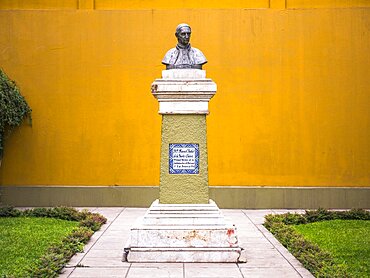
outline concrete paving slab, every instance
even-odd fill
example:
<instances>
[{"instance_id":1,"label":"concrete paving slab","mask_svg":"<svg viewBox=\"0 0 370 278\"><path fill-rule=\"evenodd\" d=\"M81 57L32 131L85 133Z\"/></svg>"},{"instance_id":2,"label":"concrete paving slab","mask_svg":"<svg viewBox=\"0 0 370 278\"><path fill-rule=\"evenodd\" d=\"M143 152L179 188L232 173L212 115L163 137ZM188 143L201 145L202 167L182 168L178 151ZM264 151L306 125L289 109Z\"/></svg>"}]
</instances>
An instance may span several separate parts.
<instances>
[{"instance_id":1,"label":"concrete paving slab","mask_svg":"<svg viewBox=\"0 0 370 278\"><path fill-rule=\"evenodd\" d=\"M256 249L252 248L248 248L248 258L267 258L275 256L281 257L281 253L276 249L263 250L263 251Z\"/></svg>"},{"instance_id":2,"label":"concrete paving slab","mask_svg":"<svg viewBox=\"0 0 370 278\"><path fill-rule=\"evenodd\" d=\"M199 266L196 264L185 264L185 268L184 275L185 278L217 278L221 277L226 278L243 278L242 274L240 270L236 264L231 264L231 266L229 267L220 267L213 265L207 266L205 267Z\"/></svg>"},{"instance_id":3,"label":"concrete paving slab","mask_svg":"<svg viewBox=\"0 0 370 278\"><path fill-rule=\"evenodd\" d=\"M70 276L74 269L74 266L73 268L65 267L62 271L60 275L57 277L62 278L66 278L70 277Z\"/></svg>"},{"instance_id":4,"label":"concrete paving slab","mask_svg":"<svg viewBox=\"0 0 370 278\"><path fill-rule=\"evenodd\" d=\"M263 258L258 258L252 257L247 255L247 263L243 264L239 264L240 268L246 268L251 267L249 268L258 267L265 268L267 267L272 268L272 267L279 268L277 267L289 268L293 271L294 269L289 263L286 259L280 256L276 256Z\"/></svg>"},{"instance_id":5,"label":"concrete paving slab","mask_svg":"<svg viewBox=\"0 0 370 278\"><path fill-rule=\"evenodd\" d=\"M85 258L97 258L101 257L112 258L122 258L122 246L117 246L117 249L101 250L96 249L92 250L90 250L86 255L85 253Z\"/></svg>"},{"instance_id":6,"label":"concrete paving slab","mask_svg":"<svg viewBox=\"0 0 370 278\"><path fill-rule=\"evenodd\" d=\"M266 241L266 237L260 232L248 232L241 230L240 232L239 228L237 231L239 236L238 237L240 240L240 242L243 238L243 241L247 241L251 240L255 242L255 241L259 241L264 242Z\"/></svg>"},{"instance_id":7,"label":"concrete paving slab","mask_svg":"<svg viewBox=\"0 0 370 278\"><path fill-rule=\"evenodd\" d=\"M250 249L259 250L262 252L264 251L276 249L272 244L268 242L258 243L248 244L244 244L246 243L241 242L241 245L248 253Z\"/></svg>"},{"instance_id":8,"label":"concrete paving slab","mask_svg":"<svg viewBox=\"0 0 370 278\"><path fill-rule=\"evenodd\" d=\"M181 268L183 267L183 263L159 263L161 264L155 263L132 263L131 266L131 268L156 268L159 266L163 268Z\"/></svg>"},{"instance_id":9,"label":"concrete paving slab","mask_svg":"<svg viewBox=\"0 0 370 278\"><path fill-rule=\"evenodd\" d=\"M192 268L196 267L201 268L214 268L212 267L221 268L235 268L235 264L233 263L184 263L184 267L189 269Z\"/></svg>"},{"instance_id":10,"label":"concrete paving slab","mask_svg":"<svg viewBox=\"0 0 370 278\"><path fill-rule=\"evenodd\" d=\"M75 268L68 278L96 278L100 277L109 278L119 278L125 277L127 273L129 268L100 268L80 267L79 268Z\"/></svg>"},{"instance_id":11,"label":"concrete paving slab","mask_svg":"<svg viewBox=\"0 0 370 278\"><path fill-rule=\"evenodd\" d=\"M162 266L159 263L157 267L131 267L128 272L126 278L179 278L183 278L183 268L182 266L178 267L170 267Z\"/></svg>"},{"instance_id":12,"label":"concrete paving slab","mask_svg":"<svg viewBox=\"0 0 370 278\"><path fill-rule=\"evenodd\" d=\"M111 231L119 231L123 232L124 231L129 231L131 227L134 223L134 221L128 224L122 225L111 225L109 229Z\"/></svg>"},{"instance_id":13,"label":"concrete paving slab","mask_svg":"<svg viewBox=\"0 0 370 278\"><path fill-rule=\"evenodd\" d=\"M243 212L250 220L251 221L255 224L263 224L264 222L264 216L268 214L272 214L274 212L271 210L243 210Z\"/></svg>"},{"instance_id":14,"label":"concrete paving slab","mask_svg":"<svg viewBox=\"0 0 370 278\"><path fill-rule=\"evenodd\" d=\"M121 235L125 234L129 235L130 234L130 230L129 229L127 230L109 230L111 229L107 230L105 233L105 236L123 236Z\"/></svg>"},{"instance_id":15,"label":"concrete paving slab","mask_svg":"<svg viewBox=\"0 0 370 278\"><path fill-rule=\"evenodd\" d=\"M113 258L109 257L86 257L81 260L80 264L84 267L129 267L131 263L123 262L122 263L121 257L117 257Z\"/></svg>"},{"instance_id":16,"label":"concrete paving slab","mask_svg":"<svg viewBox=\"0 0 370 278\"><path fill-rule=\"evenodd\" d=\"M101 241L97 241L93 249L96 250L107 250L116 249L116 248L121 246L123 251L123 248L126 241L124 239L123 241L116 243L118 242L114 242L104 241L106 242Z\"/></svg>"},{"instance_id":17,"label":"concrete paving slab","mask_svg":"<svg viewBox=\"0 0 370 278\"><path fill-rule=\"evenodd\" d=\"M120 249L99 250L95 249L90 251L83 256L86 258L122 258L122 246L118 246L116 247Z\"/></svg>"},{"instance_id":18,"label":"concrete paving slab","mask_svg":"<svg viewBox=\"0 0 370 278\"><path fill-rule=\"evenodd\" d=\"M301 276L296 272L292 272L290 268L282 268L278 267L270 268L252 267L254 268L241 268L241 271L244 276L244 277L263 278L272 278L270 277L279 278L300 278Z\"/></svg>"},{"instance_id":19,"label":"concrete paving slab","mask_svg":"<svg viewBox=\"0 0 370 278\"><path fill-rule=\"evenodd\" d=\"M284 257L283 258L279 252L273 252L275 253L270 252L266 253L266 252L257 253L253 253L249 252L246 256L248 261L248 264L241 264L240 267L253 266L257 264L261 266L268 267L269 264L273 263L275 264L281 261L282 265L283 264L287 263L287 261ZM271 263L262 264L264 260L269 262Z\"/></svg>"},{"instance_id":20,"label":"concrete paving slab","mask_svg":"<svg viewBox=\"0 0 370 278\"><path fill-rule=\"evenodd\" d=\"M274 211L270 209L244 209L242 210L243 212L248 214L248 216L256 215L259 216L263 216L269 214L270 214Z\"/></svg>"},{"instance_id":21,"label":"concrete paving slab","mask_svg":"<svg viewBox=\"0 0 370 278\"><path fill-rule=\"evenodd\" d=\"M79 264L86 254L87 253L78 253L74 255L67 264L66 266L69 267L75 267Z\"/></svg>"}]
</instances>

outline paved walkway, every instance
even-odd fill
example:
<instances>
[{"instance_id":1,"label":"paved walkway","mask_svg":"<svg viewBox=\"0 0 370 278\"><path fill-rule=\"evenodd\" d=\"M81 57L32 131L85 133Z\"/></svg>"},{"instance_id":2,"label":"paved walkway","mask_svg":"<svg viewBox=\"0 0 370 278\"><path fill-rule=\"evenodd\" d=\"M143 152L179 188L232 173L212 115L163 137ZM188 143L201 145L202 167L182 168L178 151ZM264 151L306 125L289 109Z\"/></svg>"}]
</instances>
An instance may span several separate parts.
<instances>
[{"instance_id":1,"label":"paved walkway","mask_svg":"<svg viewBox=\"0 0 370 278\"><path fill-rule=\"evenodd\" d=\"M232 263L130 263L121 261L124 246L129 237L129 231L132 224L139 217L145 214L146 209L142 208L89 208L92 212L97 212L105 216L108 220L106 224L102 226L101 230L94 234L82 253L76 254L63 271L60 277L87 277L91 278L96 277L151 278L214 278L279 277L289 278L298 277L314 277L263 227L264 215L271 213L284 213L288 210L256 210L226 209L222 210L225 217L237 226L240 245L244 248L247 262L238 264Z\"/></svg>"}]
</instances>

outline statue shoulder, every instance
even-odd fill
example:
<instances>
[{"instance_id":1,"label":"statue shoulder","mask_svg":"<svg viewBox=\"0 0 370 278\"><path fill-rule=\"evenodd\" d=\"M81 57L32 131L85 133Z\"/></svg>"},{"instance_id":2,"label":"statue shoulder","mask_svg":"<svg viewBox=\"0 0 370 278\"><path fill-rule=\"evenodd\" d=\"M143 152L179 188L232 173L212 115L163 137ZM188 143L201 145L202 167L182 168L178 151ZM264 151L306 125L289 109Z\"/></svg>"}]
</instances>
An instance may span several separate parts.
<instances>
[{"instance_id":1,"label":"statue shoulder","mask_svg":"<svg viewBox=\"0 0 370 278\"><path fill-rule=\"evenodd\" d=\"M171 58L176 55L178 54L178 50L175 48L171 48L171 49L167 51L162 61L163 64L170 64Z\"/></svg>"},{"instance_id":2,"label":"statue shoulder","mask_svg":"<svg viewBox=\"0 0 370 278\"><path fill-rule=\"evenodd\" d=\"M207 60L205 56L202 52L202 51L194 47L191 48L194 56L195 62L196 64L200 64L201 65L207 63Z\"/></svg>"}]
</instances>

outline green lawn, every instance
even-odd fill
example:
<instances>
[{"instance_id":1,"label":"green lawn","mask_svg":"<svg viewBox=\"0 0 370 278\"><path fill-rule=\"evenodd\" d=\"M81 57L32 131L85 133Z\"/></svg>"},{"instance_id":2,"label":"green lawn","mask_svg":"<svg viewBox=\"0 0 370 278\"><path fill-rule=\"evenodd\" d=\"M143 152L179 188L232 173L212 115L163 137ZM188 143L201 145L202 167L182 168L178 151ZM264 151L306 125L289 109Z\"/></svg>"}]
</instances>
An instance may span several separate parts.
<instances>
[{"instance_id":1,"label":"green lawn","mask_svg":"<svg viewBox=\"0 0 370 278\"><path fill-rule=\"evenodd\" d=\"M307 239L319 245L321 249L328 251L333 255L335 261L340 264L345 263L348 267L349 272L355 277L370 277L370 221L356 220L332 220L330 221L315 222L310 224L296 225L291 226L298 232L302 234Z\"/></svg>"},{"instance_id":2,"label":"green lawn","mask_svg":"<svg viewBox=\"0 0 370 278\"><path fill-rule=\"evenodd\" d=\"M4 275L11 275L17 277L25 277L27 269L36 264L36 261L43 255L44 255L48 247L52 244L60 241L76 227L77 227L79 223L74 221L69 221L51 218L25 217L7 217L3 218L0 218L0 277Z\"/></svg>"}]
</instances>

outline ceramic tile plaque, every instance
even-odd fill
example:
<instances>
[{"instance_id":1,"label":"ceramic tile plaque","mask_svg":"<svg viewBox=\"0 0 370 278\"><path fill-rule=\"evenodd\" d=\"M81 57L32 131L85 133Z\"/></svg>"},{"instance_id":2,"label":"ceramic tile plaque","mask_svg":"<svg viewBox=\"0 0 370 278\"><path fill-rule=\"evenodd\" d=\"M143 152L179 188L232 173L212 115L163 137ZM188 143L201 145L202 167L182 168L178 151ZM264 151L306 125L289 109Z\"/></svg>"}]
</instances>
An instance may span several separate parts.
<instances>
[{"instance_id":1,"label":"ceramic tile plaque","mask_svg":"<svg viewBox=\"0 0 370 278\"><path fill-rule=\"evenodd\" d=\"M169 174L199 174L199 144L169 144Z\"/></svg>"}]
</instances>

